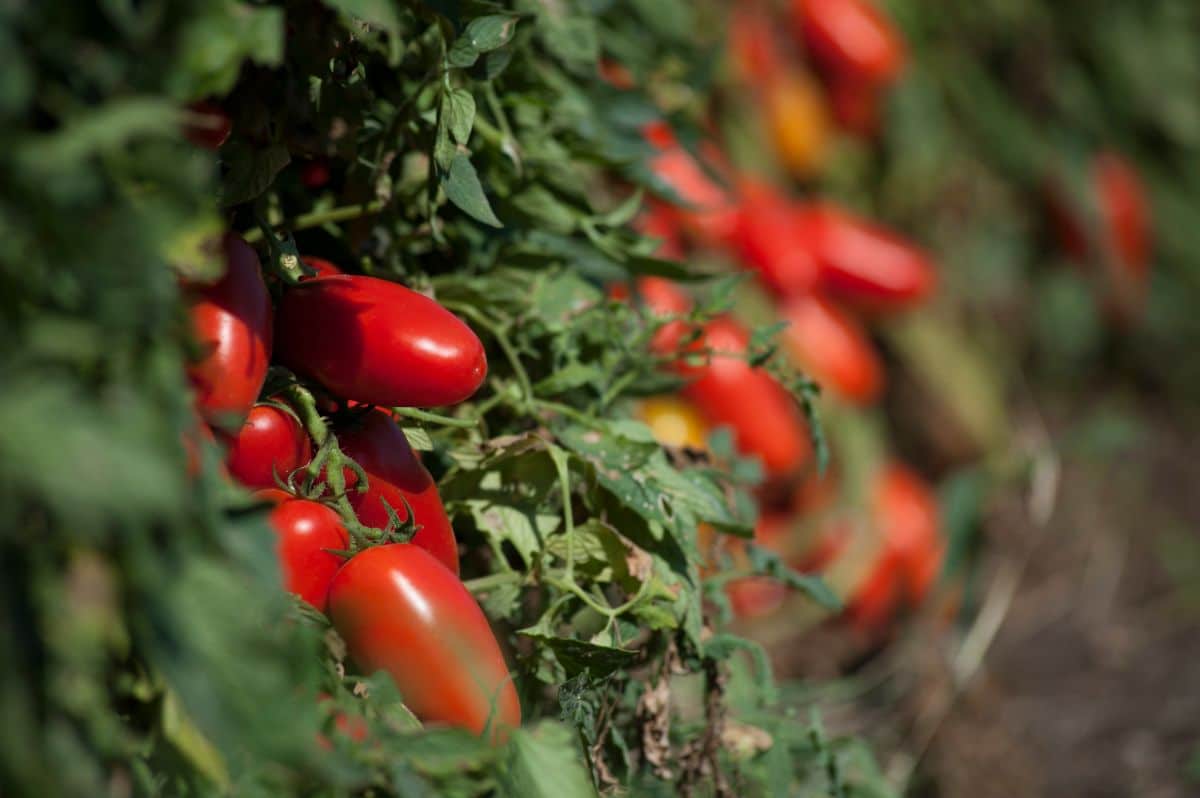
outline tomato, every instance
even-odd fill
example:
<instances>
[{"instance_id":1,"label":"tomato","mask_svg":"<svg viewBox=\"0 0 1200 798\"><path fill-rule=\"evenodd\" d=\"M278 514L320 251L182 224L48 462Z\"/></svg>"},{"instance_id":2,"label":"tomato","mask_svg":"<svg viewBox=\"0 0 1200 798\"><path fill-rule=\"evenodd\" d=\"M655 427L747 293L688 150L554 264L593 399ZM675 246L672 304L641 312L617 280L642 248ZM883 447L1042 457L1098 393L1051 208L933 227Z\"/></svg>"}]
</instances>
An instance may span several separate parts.
<instances>
[{"instance_id":1,"label":"tomato","mask_svg":"<svg viewBox=\"0 0 1200 798\"><path fill-rule=\"evenodd\" d=\"M197 407L206 420L212 421L220 416L244 418L257 398L264 382L271 353L271 305L256 253L243 239L231 233L225 235L222 242L226 263L226 273L217 283L207 286L190 286L193 296L191 307L192 326L203 352L201 359L188 365L188 375L197 395Z\"/></svg>"},{"instance_id":2,"label":"tomato","mask_svg":"<svg viewBox=\"0 0 1200 798\"><path fill-rule=\"evenodd\" d=\"M312 277L304 276L299 279L304 280L310 280L316 277L323 277L327 276L340 275L344 273L342 269L330 261L316 256L302 256L301 260L303 264L316 272Z\"/></svg>"},{"instance_id":3,"label":"tomato","mask_svg":"<svg viewBox=\"0 0 1200 798\"><path fill-rule=\"evenodd\" d=\"M647 209L635 221L635 227L642 235L660 240L659 248L654 253L655 257L672 260L683 260L684 254L678 223L670 208L664 204L652 202Z\"/></svg>"},{"instance_id":4,"label":"tomato","mask_svg":"<svg viewBox=\"0 0 1200 798\"><path fill-rule=\"evenodd\" d=\"M828 81L828 94L833 117L839 126L850 133L865 139L871 139L878 135L881 124L881 89L876 85L849 78L835 76Z\"/></svg>"},{"instance_id":5,"label":"tomato","mask_svg":"<svg viewBox=\"0 0 1200 798\"><path fill-rule=\"evenodd\" d=\"M216 151L228 138L232 129L232 121L228 113L216 102L207 100L190 103L186 109L195 117L183 125L183 134L186 139L198 147Z\"/></svg>"},{"instance_id":6,"label":"tomato","mask_svg":"<svg viewBox=\"0 0 1200 798\"><path fill-rule=\"evenodd\" d=\"M269 520L277 535L277 551L283 576L284 587L318 609L324 611L330 582L343 563L341 557L326 550L346 550L349 545L349 536L336 511L320 503L303 499L290 499L281 502L270 511Z\"/></svg>"},{"instance_id":7,"label":"tomato","mask_svg":"<svg viewBox=\"0 0 1200 798\"><path fill-rule=\"evenodd\" d=\"M316 158L303 163L300 170L300 180L305 187L314 190L322 188L330 181L331 171L327 158Z\"/></svg>"},{"instance_id":8,"label":"tomato","mask_svg":"<svg viewBox=\"0 0 1200 798\"><path fill-rule=\"evenodd\" d=\"M818 277L818 268L808 226L796 224L796 215L789 206L786 198L765 184L747 182L742 188L742 205L735 241L735 249L742 263L757 272L763 283L777 295L787 297L806 294L812 290Z\"/></svg>"},{"instance_id":9,"label":"tomato","mask_svg":"<svg viewBox=\"0 0 1200 798\"><path fill-rule=\"evenodd\" d=\"M830 204L816 204L797 207L795 223L807 228L806 235L810 236L818 265L818 285L830 295L867 309L878 311L908 308L922 301L933 292L936 282L936 274L928 254L884 228Z\"/></svg>"},{"instance_id":10,"label":"tomato","mask_svg":"<svg viewBox=\"0 0 1200 798\"><path fill-rule=\"evenodd\" d=\"M883 367L871 341L859 323L827 299L814 295L791 300L781 310L780 318L790 325L783 331L783 339L797 365L813 378L840 398L852 404L869 404L877 398L883 383Z\"/></svg>"},{"instance_id":11,"label":"tomato","mask_svg":"<svg viewBox=\"0 0 1200 798\"><path fill-rule=\"evenodd\" d=\"M740 79L748 84L760 84L771 80L778 72L784 60L775 36L775 24L761 3L738 2L732 5L731 11L728 47L733 65Z\"/></svg>"},{"instance_id":12,"label":"tomato","mask_svg":"<svg viewBox=\"0 0 1200 798\"><path fill-rule=\"evenodd\" d=\"M906 57L903 39L890 21L868 0L792 0L791 7L794 27L814 59L831 73L869 83L884 84L893 81L903 68Z\"/></svg>"},{"instance_id":13,"label":"tomato","mask_svg":"<svg viewBox=\"0 0 1200 798\"><path fill-rule=\"evenodd\" d=\"M278 360L301 375L316 380L340 397L382 406L438 406L458 403L470 397L482 383L488 370L483 345L473 331L462 321L432 299L391 281L366 276L339 275L309 279L287 290L280 301L276 328Z\"/></svg>"},{"instance_id":14,"label":"tomato","mask_svg":"<svg viewBox=\"0 0 1200 798\"><path fill-rule=\"evenodd\" d=\"M632 90L636 85L636 80L628 68L619 62L610 58L602 57L597 63L599 77L608 84L620 90Z\"/></svg>"},{"instance_id":15,"label":"tomato","mask_svg":"<svg viewBox=\"0 0 1200 798\"><path fill-rule=\"evenodd\" d=\"M876 561L848 603L848 616L858 627L868 630L878 629L889 621L901 604L915 606L923 600L939 572L944 549L940 536L937 503L932 491L921 477L903 465L891 463L881 471L873 487L872 516L881 540L881 547Z\"/></svg>"},{"instance_id":16,"label":"tomato","mask_svg":"<svg viewBox=\"0 0 1200 798\"><path fill-rule=\"evenodd\" d=\"M678 284L665 278L651 276L639 278L636 285L641 300L654 316L678 316L689 313L692 306L692 299ZM685 338L692 328L684 319L677 319L665 324L656 331L650 342L650 349L657 354L662 355L672 354L678 351Z\"/></svg>"},{"instance_id":17,"label":"tomato","mask_svg":"<svg viewBox=\"0 0 1200 798\"><path fill-rule=\"evenodd\" d=\"M675 210L678 218L691 235L710 245L723 245L730 240L736 229L738 218L737 206L731 194L710 176L692 154L680 145L668 127L660 125L646 128L645 136L659 150L649 161L649 168L661 184L670 189L674 196L664 197L669 201L681 201L684 205Z\"/></svg>"},{"instance_id":18,"label":"tomato","mask_svg":"<svg viewBox=\"0 0 1200 798\"><path fill-rule=\"evenodd\" d=\"M1120 316L1135 315L1144 303L1149 270L1151 249L1150 210L1148 198L1140 177L1134 167L1121 155L1111 152L1102 152L1093 161L1092 173L1100 208L1106 250L1112 254L1108 274L1113 308Z\"/></svg>"},{"instance_id":19,"label":"tomato","mask_svg":"<svg viewBox=\"0 0 1200 798\"><path fill-rule=\"evenodd\" d=\"M455 575L423 549L407 544L390 544L366 549L349 560L337 573L329 589L329 613L351 656L365 674L384 669L398 686L406 704L422 721L460 727L482 734L495 706L491 729L494 737L520 725L522 711L501 650L479 605Z\"/></svg>"},{"instance_id":20,"label":"tomato","mask_svg":"<svg viewBox=\"0 0 1200 798\"><path fill-rule=\"evenodd\" d=\"M411 506L417 524L421 527L411 540L412 544L428 551L456 575L459 570L458 553L454 533L433 479L410 446L404 433L388 413L380 409L374 409L352 423L335 430L341 450L361 467L368 477L368 492L357 492L357 476L350 469L345 471L348 497L358 518L364 525L381 529L387 526L389 518L384 501L403 522L409 517L403 502Z\"/></svg>"},{"instance_id":21,"label":"tomato","mask_svg":"<svg viewBox=\"0 0 1200 798\"><path fill-rule=\"evenodd\" d=\"M695 407L683 400L673 397L658 397L642 401L638 408L638 417L649 426L658 443L668 446L702 449L706 447L707 429L703 419Z\"/></svg>"},{"instance_id":22,"label":"tomato","mask_svg":"<svg viewBox=\"0 0 1200 798\"><path fill-rule=\"evenodd\" d=\"M802 178L810 177L819 171L829 157L831 126L826 102L819 86L810 76L799 70L786 70L765 83L763 102L767 131L780 162L794 176Z\"/></svg>"},{"instance_id":23,"label":"tomato","mask_svg":"<svg viewBox=\"0 0 1200 798\"><path fill-rule=\"evenodd\" d=\"M300 423L291 413L269 404L259 404L252 408L245 423L236 435L229 440L226 463L230 474L245 486L252 488L269 488L275 486L275 474L284 479L293 471L307 464L312 456L311 441Z\"/></svg>"},{"instance_id":24,"label":"tomato","mask_svg":"<svg viewBox=\"0 0 1200 798\"><path fill-rule=\"evenodd\" d=\"M728 426L732 429L738 449L745 455L759 457L768 476L774 478L794 475L808 462L811 453L806 424L794 400L774 378L766 372L747 363L743 356L749 344L749 333L734 320L719 317L705 326L702 344L714 352L708 363L694 370L699 377L683 389L682 395L695 404L712 426Z\"/></svg>"}]
</instances>

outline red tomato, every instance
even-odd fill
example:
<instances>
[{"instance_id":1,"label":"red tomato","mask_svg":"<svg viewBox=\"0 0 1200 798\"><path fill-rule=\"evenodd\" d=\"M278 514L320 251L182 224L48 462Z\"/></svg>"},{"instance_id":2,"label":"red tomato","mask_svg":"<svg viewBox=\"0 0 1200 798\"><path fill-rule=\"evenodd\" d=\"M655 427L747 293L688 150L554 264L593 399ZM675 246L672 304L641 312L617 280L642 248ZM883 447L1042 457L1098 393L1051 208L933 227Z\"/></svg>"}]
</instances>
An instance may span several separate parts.
<instances>
[{"instance_id":1,"label":"red tomato","mask_svg":"<svg viewBox=\"0 0 1200 798\"><path fill-rule=\"evenodd\" d=\"M307 464L312 456L311 441L298 420L291 414L272 405L261 404L253 407L244 425L230 441L227 453L226 464L231 475L245 486L252 488L269 488L275 486L275 474L284 479L294 470Z\"/></svg>"},{"instance_id":2,"label":"red tomato","mask_svg":"<svg viewBox=\"0 0 1200 798\"><path fill-rule=\"evenodd\" d=\"M792 300L782 308L781 319L790 323L783 333L783 339L798 366L844 401L854 404L869 404L877 398L883 383L883 369L873 345L862 326L853 318L826 299L813 295Z\"/></svg>"},{"instance_id":3,"label":"red tomato","mask_svg":"<svg viewBox=\"0 0 1200 798\"><path fill-rule=\"evenodd\" d=\"M645 130L646 138L660 151L650 159L649 166L656 177L674 193L687 207L676 208L676 215L691 235L709 244L722 245L730 240L736 230L738 219L737 207L730 193L713 179L693 156L676 141L672 132L664 125L650 125Z\"/></svg>"},{"instance_id":4,"label":"red tomato","mask_svg":"<svg viewBox=\"0 0 1200 798\"><path fill-rule=\"evenodd\" d=\"M273 487L256 490L253 494L254 498L264 501L268 501L274 504L277 504L297 498L283 489Z\"/></svg>"},{"instance_id":5,"label":"red tomato","mask_svg":"<svg viewBox=\"0 0 1200 798\"><path fill-rule=\"evenodd\" d=\"M232 121L228 113L216 102L206 100L192 103L187 106L188 111L196 115L195 119L185 124L183 128L184 138L199 147L216 151L228 138L232 129Z\"/></svg>"},{"instance_id":6,"label":"red tomato","mask_svg":"<svg viewBox=\"0 0 1200 798\"><path fill-rule=\"evenodd\" d=\"M305 187L315 190L323 187L330 181L331 171L327 158L315 158L304 163L301 167L300 180Z\"/></svg>"},{"instance_id":7,"label":"red tomato","mask_svg":"<svg viewBox=\"0 0 1200 798\"><path fill-rule=\"evenodd\" d=\"M387 526L389 519L384 501L393 509L402 522L408 518L403 501L408 502L420 527L411 540L412 544L428 551L456 575L459 571L458 554L454 533L433 480L409 444L402 430L387 412L376 408L354 423L336 430L339 445L343 452L361 466L368 478L368 490L365 494L356 491L357 477L352 470L345 470L348 497L358 518L364 525L381 529Z\"/></svg>"},{"instance_id":8,"label":"red tomato","mask_svg":"<svg viewBox=\"0 0 1200 798\"><path fill-rule=\"evenodd\" d=\"M754 84L764 83L774 78L781 68L783 60L776 37L774 22L760 3L738 2L733 5L729 25L729 52L739 78L744 82Z\"/></svg>"},{"instance_id":9,"label":"red tomato","mask_svg":"<svg viewBox=\"0 0 1200 798\"><path fill-rule=\"evenodd\" d=\"M794 400L773 377L761 369L750 366L743 358L749 342L748 332L730 318L712 320L704 329L702 345L714 352L708 363L694 370L700 377L683 389L683 395L697 406L712 426L726 425L732 428L738 449L747 456L757 456L763 463L767 475L773 478L794 475L808 462L811 451L805 423Z\"/></svg>"},{"instance_id":10,"label":"red tomato","mask_svg":"<svg viewBox=\"0 0 1200 798\"><path fill-rule=\"evenodd\" d=\"M660 245L654 257L672 260L683 260L684 254L678 224L670 208L660 203L652 202L645 212L641 214L635 222L636 228L642 235L660 240Z\"/></svg>"},{"instance_id":11,"label":"red tomato","mask_svg":"<svg viewBox=\"0 0 1200 798\"><path fill-rule=\"evenodd\" d=\"M622 90L630 90L636 86L636 81L629 69L619 62L610 58L602 57L597 64L600 78L615 88Z\"/></svg>"},{"instance_id":12,"label":"red tomato","mask_svg":"<svg viewBox=\"0 0 1200 798\"><path fill-rule=\"evenodd\" d=\"M1150 265L1151 229L1149 201L1140 177L1134 167L1120 154L1104 151L1095 157L1092 172L1099 202L1104 235L1104 245L1112 255L1108 276L1113 310L1121 317L1135 316L1144 303Z\"/></svg>"},{"instance_id":13,"label":"red tomato","mask_svg":"<svg viewBox=\"0 0 1200 798\"><path fill-rule=\"evenodd\" d=\"M792 0L791 7L794 26L814 59L826 69L834 74L870 83L883 84L893 81L902 70L906 57L903 39L890 21L868 0Z\"/></svg>"},{"instance_id":14,"label":"red tomato","mask_svg":"<svg viewBox=\"0 0 1200 798\"><path fill-rule=\"evenodd\" d=\"M195 299L191 306L192 326L204 353L200 360L189 365L188 374L197 395L197 407L206 420L211 421L222 415L244 418L257 398L264 382L271 353L271 305L255 251L239 237L231 233L225 235L222 243L226 261L226 273L217 283L207 286L192 286Z\"/></svg>"},{"instance_id":15,"label":"red tomato","mask_svg":"<svg viewBox=\"0 0 1200 798\"><path fill-rule=\"evenodd\" d=\"M807 228L805 235L810 236L818 264L818 285L835 297L865 308L878 311L907 308L922 301L933 292L936 281L934 267L926 253L884 228L830 204L798 206L795 223Z\"/></svg>"},{"instance_id":16,"label":"red tomato","mask_svg":"<svg viewBox=\"0 0 1200 798\"><path fill-rule=\"evenodd\" d=\"M350 559L335 576L329 592L329 615L353 658L365 674L384 669L397 684L407 706L423 721L461 727L478 734L484 731L495 705L491 731L494 737L520 725L521 709L504 658L482 610L456 576L422 548L406 544L392 544L368 548Z\"/></svg>"},{"instance_id":17,"label":"red tomato","mask_svg":"<svg viewBox=\"0 0 1200 798\"><path fill-rule=\"evenodd\" d=\"M343 563L342 558L326 550L346 550L349 544L349 536L336 511L320 503L303 499L289 499L280 503L271 511L269 519L277 535L277 550L283 576L284 587L318 609L324 611L330 582Z\"/></svg>"},{"instance_id":18,"label":"red tomato","mask_svg":"<svg viewBox=\"0 0 1200 798\"><path fill-rule=\"evenodd\" d=\"M778 295L788 297L809 293L816 283L818 271L808 226L795 224L796 215L782 195L766 184L748 183L742 189L742 204L735 244L736 250L743 263L757 272L765 285Z\"/></svg>"},{"instance_id":19,"label":"red tomato","mask_svg":"<svg viewBox=\"0 0 1200 798\"><path fill-rule=\"evenodd\" d=\"M888 622L902 603L914 606L922 601L939 572L944 549L940 536L937 503L931 489L919 475L902 465L893 462L882 471L876 481L873 494L873 519L881 537L881 548L876 562L861 585L856 589L848 607L848 615L858 627L868 630L877 630Z\"/></svg>"},{"instance_id":20,"label":"red tomato","mask_svg":"<svg viewBox=\"0 0 1200 798\"><path fill-rule=\"evenodd\" d=\"M462 321L432 299L391 281L365 276L340 275L310 279L287 290L280 301L277 324L277 355L280 361L299 374L318 381L336 395L365 403L386 406L438 406L459 403L472 395L482 383L488 370L483 345L473 331Z\"/></svg>"},{"instance_id":21,"label":"red tomato","mask_svg":"<svg viewBox=\"0 0 1200 798\"><path fill-rule=\"evenodd\" d=\"M311 256L301 256L302 263L317 272L313 277L301 277L300 280L308 280L320 277L339 275L344 273L342 269L330 261L319 257Z\"/></svg>"},{"instance_id":22,"label":"red tomato","mask_svg":"<svg viewBox=\"0 0 1200 798\"><path fill-rule=\"evenodd\" d=\"M688 313L692 306L691 298L678 284L665 278L651 276L639 278L637 282L637 290L645 306L656 316L676 316ZM651 340L650 347L653 352L662 355L671 354L677 352L685 336L690 332L691 328L687 322L680 318L664 325L657 330Z\"/></svg>"},{"instance_id":23,"label":"red tomato","mask_svg":"<svg viewBox=\"0 0 1200 798\"><path fill-rule=\"evenodd\" d=\"M876 85L848 78L834 76L828 82L828 94L834 119L842 129L862 138L871 139L879 134L881 119L881 89Z\"/></svg>"}]
</instances>

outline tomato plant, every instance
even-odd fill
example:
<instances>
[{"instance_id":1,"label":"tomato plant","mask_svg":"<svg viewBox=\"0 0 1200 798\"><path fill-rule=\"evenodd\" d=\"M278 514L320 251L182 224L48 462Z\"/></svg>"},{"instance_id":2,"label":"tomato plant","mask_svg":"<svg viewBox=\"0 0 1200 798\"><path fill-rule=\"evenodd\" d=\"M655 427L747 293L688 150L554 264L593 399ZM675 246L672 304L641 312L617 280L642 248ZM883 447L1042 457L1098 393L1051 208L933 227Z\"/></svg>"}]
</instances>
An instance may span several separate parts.
<instances>
[{"instance_id":1,"label":"tomato plant","mask_svg":"<svg viewBox=\"0 0 1200 798\"><path fill-rule=\"evenodd\" d=\"M329 589L329 612L353 659L368 672L383 669L394 679L411 710L427 722L452 724L480 734L489 728L492 735L501 735L520 724L521 708L503 656L482 610L452 572L425 550L407 543L374 547L355 556L338 571Z\"/></svg>"},{"instance_id":2,"label":"tomato plant","mask_svg":"<svg viewBox=\"0 0 1200 798\"><path fill-rule=\"evenodd\" d=\"M483 382L488 368L482 343L465 323L432 299L392 282L365 276L338 275L311 279L288 289L280 301L277 323L277 357L298 373L315 380L343 398L384 406L438 406L458 403L471 396Z\"/></svg>"}]
</instances>

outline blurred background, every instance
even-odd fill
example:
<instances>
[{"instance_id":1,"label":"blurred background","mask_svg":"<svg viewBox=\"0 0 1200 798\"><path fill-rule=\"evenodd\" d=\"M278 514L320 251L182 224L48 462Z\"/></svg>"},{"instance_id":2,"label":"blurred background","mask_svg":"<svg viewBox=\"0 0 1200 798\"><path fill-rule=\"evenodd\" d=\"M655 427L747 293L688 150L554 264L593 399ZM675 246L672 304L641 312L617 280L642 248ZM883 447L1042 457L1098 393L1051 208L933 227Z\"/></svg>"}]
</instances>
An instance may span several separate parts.
<instances>
[{"instance_id":1,"label":"blurred background","mask_svg":"<svg viewBox=\"0 0 1200 798\"><path fill-rule=\"evenodd\" d=\"M789 321L781 349L824 388L819 404L832 454L827 475L785 495L763 491L757 542L802 570L818 571L850 603L849 623L829 623L771 580L734 581L725 588L738 627L766 645L781 676L799 677L796 705L816 700L834 730L863 734L876 745L881 773L862 777L930 796L1105 795L1182 796L1200 792L1200 502L1197 498L1200 255L1200 5L1184 0L1110 1L758 0L671 11L696 15L701 57L674 65L617 52L605 77L618 88L646 87L672 124L646 132L662 154L650 164L660 190L640 224L663 241L662 256L685 259L695 270L754 274L737 285L732 314L750 326ZM685 401L645 405L644 416L671 443L700 440L724 419ZM743 218L725 230L722 209L734 204Z\"/></svg>"}]
</instances>

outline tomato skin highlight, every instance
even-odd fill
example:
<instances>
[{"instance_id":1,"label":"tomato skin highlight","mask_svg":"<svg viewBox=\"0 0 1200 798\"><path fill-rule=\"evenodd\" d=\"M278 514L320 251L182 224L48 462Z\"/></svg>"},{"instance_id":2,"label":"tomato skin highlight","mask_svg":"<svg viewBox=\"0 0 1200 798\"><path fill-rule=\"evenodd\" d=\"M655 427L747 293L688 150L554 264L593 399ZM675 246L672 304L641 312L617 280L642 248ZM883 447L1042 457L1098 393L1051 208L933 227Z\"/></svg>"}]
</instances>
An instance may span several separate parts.
<instances>
[{"instance_id":1,"label":"tomato skin highlight","mask_svg":"<svg viewBox=\"0 0 1200 798\"><path fill-rule=\"evenodd\" d=\"M307 280L290 288L281 298L276 326L278 359L297 373L320 382L333 393L344 398L374 405L428 407L456 404L470 397L482 383L488 370L482 342L466 324L434 300L391 281L360 275L335 275Z\"/></svg>"},{"instance_id":2,"label":"tomato skin highlight","mask_svg":"<svg viewBox=\"0 0 1200 798\"><path fill-rule=\"evenodd\" d=\"M459 571L458 551L454 532L433 479L410 446L402 430L387 412L376 408L354 423L335 430L339 445L343 452L361 466L368 478L368 491L360 494L357 489L357 475L348 469L344 472L349 500L360 522L369 527L385 528L389 520L384 500L403 522L409 517L403 502L411 506L416 523L421 526L410 541L414 545L430 552L442 565L456 575Z\"/></svg>"},{"instance_id":3,"label":"tomato skin highlight","mask_svg":"<svg viewBox=\"0 0 1200 798\"><path fill-rule=\"evenodd\" d=\"M342 558L325 550L346 550L349 545L349 536L337 512L325 505L313 501L292 498L281 502L270 511L269 520L277 535L277 552L283 577L284 588L324 612L330 583L343 563Z\"/></svg>"},{"instance_id":4,"label":"tomato skin highlight","mask_svg":"<svg viewBox=\"0 0 1200 798\"><path fill-rule=\"evenodd\" d=\"M312 456L311 441L299 421L290 413L270 404L259 404L251 408L246 421L238 433L229 440L226 459L228 473L248 488L270 488L276 485L274 474L284 479L293 471L308 463Z\"/></svg>"},{"instance_id":5,"label":"tomato skin highlight","mask_svg":"<svg viewBox=\"0 0 1200 798\"><path fill-rule=\"evenodd\" d=\"M370 548L354 556L337 573L329 589L329 613L350 654L366 674L383 669L392 677L409 708L425 722L449 724L482 734L495 702L492 733L495 738L520 725L522 711L502 653L482 609L456 576L425 550L409 544L390 544Z\"/></svg>"},{"instance_id":6,"label":"tomato skin highlight","mask_svg":"<svg viewBox=\"0 0 1200 798\"><path fill-rule=\"evenodd\" d=\"M858 405L870 404L879 396L884 380L883 367L870 339L860 324L827 299L815 295L793 299L781 309L781 319L790 323L781 335L796 364L819 383L847 402Z\"/></svg>"},{"instance_id":7,"label":"tomato skin highlight","mask_svg":"<svg viewBox=\"0 0 1200 798\"><path fill-rule=\"evenodd\" d=\"M811 459L811 450L806 425L795 402L773 377L761 369L753 367L742 358L749 344L749 332L729 318L717 318L704 327L702 344L714 352L709 362L695 370L699 378L683 388L682 395L697 406L712 426L728 426L732 428L738 449L744 454L758 456L769 478L793 476Z\"/></svg>"},{"instance_id":8,"label":"tomato skin highlight","mask_svg":"<svg viewBox=\"0 0 1200 798\"><path fill-rule=\"evenodd\" d=\"M931 260L925 252L883 227L830 204L799 205L794 222L804 228L811 241L818 265L818 287L833 296L867 310L880 311L905 309L924 301L936 288L936 273Z\"/></svg>"},{"instance_id":9,"label":"tomato skin highlight","mask_svg":"<svg viewBox=\"0 0 1200 798\"><path fill-rule=\"evenodd\" d=\"M271 353L272 335L270 298L261 274L259 260L254 250L237 235L229 233L221 240L228 270L216 284L205 286L192 285L188 287L194 298L190 310L193 329L204 353L201 359L188 365L188 376L196 392L196 407L208 422L223 417L244 418L258 397L265 379Z\"/></svg>"},{"instance_id":10,"label":"tomato skin highlight","mask_svg":"<svg viewBox=\"0 0 1200 798\"><path fill-rule=\"evenodd\" d=\"M831 73L873 84L886 84L894 81L902 70L906 59L904 42L896 28L869 0L792 0L791 9L795 29L816 61Z\"/></svg>"},{"instance_id":11,"label":"tomato skin highlight","mask_svg":"<svg viewBox=\"0 0 1200 798\"><path fill-rule=\"evenodd\" d=\"M735 238L735 250L743 264L754 270L765 286L778 296L789 297L810 293L818 278L818 268L809 226L796 223L796 215L788 205L786 199L774 189L764 184L748 182L742 186L742 201L737 232Z\"/></svg>"}]
</instances>

